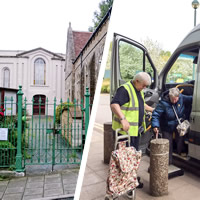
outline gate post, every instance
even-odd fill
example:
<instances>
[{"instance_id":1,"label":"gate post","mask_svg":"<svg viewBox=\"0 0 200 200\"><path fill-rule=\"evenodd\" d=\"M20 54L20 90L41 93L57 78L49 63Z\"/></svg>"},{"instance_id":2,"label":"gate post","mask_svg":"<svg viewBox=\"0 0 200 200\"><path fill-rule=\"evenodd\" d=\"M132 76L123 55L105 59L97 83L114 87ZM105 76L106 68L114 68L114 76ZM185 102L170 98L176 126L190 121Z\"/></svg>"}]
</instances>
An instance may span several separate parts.
<instances>
[{"instance_id":1,"label":"gate post","mask_svg":"<svg viewBox=\"0 0 200 200\"><path fill-rule=\"evenodd\" d=\"M86 87L86 92L84 96L85 96L85 138L86 140L87 133L89 122L89 110L90 106L89 101L90 94L89 93L89 89L90 88Z\"/></svg>"},{"instance_id":2,"label":"gate post","mask_svg":"<svg viewBox=\"0 0 200 200\"><path fill-rule=\"evenodd\" d=\"M22 90L22 86L19 86L19 91L17 92L18 98L18 116L17 133L17 147L16 164L16 171L18 172L22 172L25 170L23 169L22 168L22 153L21 149L22 137L22 97L23 93Z\"/></svg>"}]
</instances>

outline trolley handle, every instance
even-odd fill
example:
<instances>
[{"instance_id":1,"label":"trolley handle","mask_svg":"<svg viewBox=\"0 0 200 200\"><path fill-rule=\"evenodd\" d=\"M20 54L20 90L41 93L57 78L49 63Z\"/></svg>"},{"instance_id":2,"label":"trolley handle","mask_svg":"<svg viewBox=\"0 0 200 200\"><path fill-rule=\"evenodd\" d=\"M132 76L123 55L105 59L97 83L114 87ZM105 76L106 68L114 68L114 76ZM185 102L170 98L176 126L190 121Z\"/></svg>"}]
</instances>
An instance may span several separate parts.
<instances>
[{"instance_id":1,"label":"trolley handle","mask_svg":"<svg viewBox=\"0 0 200 200\"><path fill-rule=\"evenodd\" d=\"M115 135L115 151L117 149L117 145L119 144L121 139L123 139L123 141L127 141L128 143L129 148L130 146L130 136L129 131L125 132L128 134L124 135L118 135L119 131L125 131L121 128L117 129L116 128Z\"/></svg>"}]
</instances>

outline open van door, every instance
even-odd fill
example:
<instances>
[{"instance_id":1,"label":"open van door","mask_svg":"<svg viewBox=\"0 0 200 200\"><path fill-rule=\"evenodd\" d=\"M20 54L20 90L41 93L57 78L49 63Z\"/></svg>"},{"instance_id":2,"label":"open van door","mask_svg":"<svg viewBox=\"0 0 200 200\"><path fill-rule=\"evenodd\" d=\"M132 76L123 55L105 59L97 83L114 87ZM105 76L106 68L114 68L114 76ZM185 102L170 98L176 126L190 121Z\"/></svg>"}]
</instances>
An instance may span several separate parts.
<instances>
[{"instance_id":1,"label":"open van door","mask_svg":"<svg viewBox=\"0 0 200 200\"><path fill-rule=\"evenodd\" d=\"M145 89L144 92L145 103L150 106L154 107L158 101L159 97L158 93L156 89L158 82L158 78L157 71L148 53L146 48L141 44L133 40L121 35L114 33L113 44L112 49L111 72L111 84L110 95L111 99L112 99L118 87L124 83L133 79L134 75L142 71L147 72L151 77L151 83L150 87ZM143 153L145 153L153 134L150 128L148 134L142 134L140 138L140 142L139 147ZM146 116L147 127L150 126L150 121L147 115Z\"/></svg>"},{"instance_id":2,"label":"open van door","mask_svg":"<svg viewBox=\"0 0 200 200\"><path fill-rule=\"evenodd\" d=\"M112 49L111 72L111 86L110 93L110 95L112 99L115 93L115 92L119 86L128 81L133 79L134 75L139 72L143 71L148 73L151 77L152 82L149 88L146 88L144 91L145 101L149 106L153 106L154 103L158 101L158 95L155 89L158 83L158 78L157 71L148 53L146 48L141 44L133 40L121 35L114 33L114 36L112 45Z\"/></svg>"}]
</instances>

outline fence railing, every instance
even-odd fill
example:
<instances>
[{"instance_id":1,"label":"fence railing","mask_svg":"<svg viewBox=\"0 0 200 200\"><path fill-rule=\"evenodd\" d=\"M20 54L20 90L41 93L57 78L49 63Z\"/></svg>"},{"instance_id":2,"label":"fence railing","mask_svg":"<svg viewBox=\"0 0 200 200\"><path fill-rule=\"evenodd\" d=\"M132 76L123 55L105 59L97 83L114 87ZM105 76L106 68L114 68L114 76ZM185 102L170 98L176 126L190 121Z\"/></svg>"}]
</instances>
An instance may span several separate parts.
<instances>
[{"instance_id":1,"label":"fence railing","mask_svg":"<svg viewBox=\"0 0 200 200\"><path fill-rule=\"evenodd\" d=\"M40 97L36 103L34 98L31 102L27 102L26 97L23 102L23 94L21 85L17 94L17 95L18 102L14 102L12 96L9 100L9 103L5 97L3 102L0 102L3 115L3 117L0 111L0 167L15 167L17 172L23 172L26 165L41 164L52 164L52 166L59 164L63 164L80 163L81 161L83 147L89 123L89 95L88 88L86 88L85 99L85 105L83 105L83 100L79 105L75 99L73 102L63 102L62 98L58 104L56 98L54 98L54 102L49 102L47 97L44 102ZM28 110L31 110L32 115L28 115ZM53 111L53 115L50 115L49 110Z\"/></svg>"}]
</instances>

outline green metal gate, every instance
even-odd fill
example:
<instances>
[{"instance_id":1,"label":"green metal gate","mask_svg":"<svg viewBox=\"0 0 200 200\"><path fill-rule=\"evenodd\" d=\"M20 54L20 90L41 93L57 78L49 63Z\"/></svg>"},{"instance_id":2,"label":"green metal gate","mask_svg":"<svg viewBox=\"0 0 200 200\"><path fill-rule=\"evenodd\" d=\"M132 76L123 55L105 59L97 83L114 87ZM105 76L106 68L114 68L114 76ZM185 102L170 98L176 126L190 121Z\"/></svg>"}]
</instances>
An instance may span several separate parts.
<instances>
[{"instance_id":1,"label":"green metal gate","mask_svg":"<svg viewBox=\"0 0 200 200\"><path fill-rule=\"evenodd\" d=\"M54 165L76 164L80 164L81 160L84 143L89 121L89 96L88 88L86 88L85 101L85 108L82 101L78 104L76 100L72 102L63 102L62 99L58 102L55 97L53 103L49 102L48 98L42 102L41 98L35 103L33 97L32 102L27 102L26 98L22 102L22 87L20 86L17 94L18 102L10 102L12 108L15 104L17 107L17 124L16 121L16 117L12 115L12 110L10 116L6 116L6 109L4 110L5 115L0 122L0 127L8 130L8 139L5 141L0 141L0 167L16 167L16 171L20 172L24 170L26 165L52 165L52 170ZM28 115L28 111L32 111L33 114L36 107L38 115ZM1 103L6 108L6 99ZM43 112L45 107L45 113Z\"/></svg>"}]
</instances>

